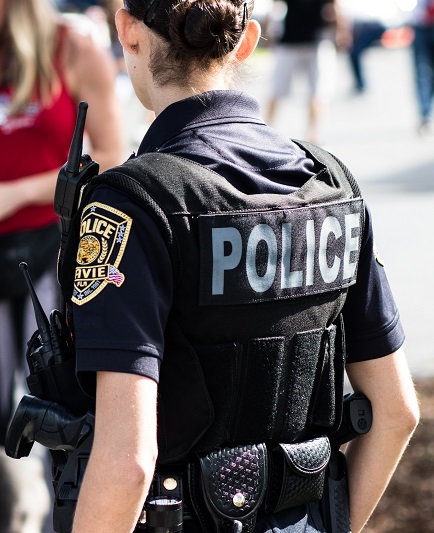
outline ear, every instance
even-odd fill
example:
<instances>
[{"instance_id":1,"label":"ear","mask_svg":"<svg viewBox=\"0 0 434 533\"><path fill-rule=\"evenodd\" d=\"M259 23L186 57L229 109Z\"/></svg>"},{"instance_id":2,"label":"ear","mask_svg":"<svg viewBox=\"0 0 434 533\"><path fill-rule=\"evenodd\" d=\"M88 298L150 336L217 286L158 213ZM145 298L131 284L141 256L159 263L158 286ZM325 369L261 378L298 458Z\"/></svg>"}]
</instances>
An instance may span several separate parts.
<instances>
[{"instance_id":1,"label":"ear","mask_svg":"<svg viewBox=\"0 0 434 533\"><path fill-rule=\"evenodd\" d=\"M242 37L239 45L236 51L235 56L238 62L240 63L244 61L252 54L256 47L260 37L261 33L261 28L259 24L256 20L249 20L247 27Z\"/></svg>"},{"instance_id":2,"label":"ear","mask_svg":"<svg viewBox=\"0 0 434 533\"><path fill-rule=\"evenodd\" d=\"M115 22L120 43L125 51L131 54L137 54L139 41L138 26L139 21L123 8L120 8L115 15Z\"/></svg>"}]
</instances>

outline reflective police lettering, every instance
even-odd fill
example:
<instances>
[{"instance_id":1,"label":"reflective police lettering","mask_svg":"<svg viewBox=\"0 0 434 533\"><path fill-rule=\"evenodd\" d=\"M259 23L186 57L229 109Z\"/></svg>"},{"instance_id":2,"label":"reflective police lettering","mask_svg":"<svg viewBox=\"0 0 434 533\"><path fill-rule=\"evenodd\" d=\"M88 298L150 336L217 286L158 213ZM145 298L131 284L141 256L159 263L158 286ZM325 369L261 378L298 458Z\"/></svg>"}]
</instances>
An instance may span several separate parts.
<instances>
[{"instance_id":1,"label":"reflective police lettering","mask_svg":"<svg viewBox=\"0 0 434 533\"><path fill-rule=\"evenodd\" d=\"M351 262L351 254L358 252L360 239L358 235L353 236L353 229L359 228L359 223L360 217L358 213L354 213L352 214L345 215L345 226L346 230L345 241L344 266L343 279L349 279L354 275L355 271L357 265L355 261Z\"/></svg>"},{"instance_id":2,"label":"reflective police lettering","mask_svg":"<svg viewBox=\"0 0 434 533\"><path fill-rule=\"evenodd\" d=\"M233 304L268 300L278 298L292 298L339 289L355 283L360 246L360 238L363 219L363 201L359 199L302 208L273 211L210 215L199 216L200 245L201 255L200 302L204 305Z\"/></svg>"},{"instance_id":3,"label":"reflective police lettering","mask_svg":"<svg viewBox=\"0 0 434 533\"><path fill-rule=\"evenodd\" d=\"M230 227L226 228L212 228L212 255L213 259L212 278L212 294L223 294L224 290L224 274L225 270L229 270L235 268L239 263L241 259L242 249L242 242L240 233L235 228ZM224 248L225 242L230 243L232 247L230 254L224 255Z\"/></svg>"},{"instance_id":4,"label":"reflective police lettering","mask_svg":"<svg viewBox=\"0 0 434 533\"><path fill-rule=\"evenodd\" d=\"M282 257L281 280L281 288L301 287L303 280L303 271L300 270L291 272L291 261L292 239L292 224L288 223L282 223Z\"/></svg>"},{"instance_id":5,"label":"reflective police lettering","mask_svg":"<svg viewBox=\"0 0 434 533\"><path fill-rule=\"evenodd\" d=\"M306 224L306 286L312 286L314 282L314 267L315 245L315 237L314 224L313 220L308 220Z\"/></svg>"},{"instance_id":6,"label":"reflective police lettering","mask_svg":"<svg viewBox=\"0 0 434 533\"><path fill-rule=\"evenodd\" d=\"M258 224L252 231L247 242L246 265L246 272L250 285L254 291L261 293L269 289L273 283L275 277L277 262L277 241L272 229L267 224ZM261 241L265 241L268 250L267 259L267 264L265 272L261 277L258 273L256 264L257 252L258 246Z\"/></svg>"},{"instance_id":7,"label":"reflective police lettering","mask_svg":"<svg viewBox=\"0 0 434 533\"><path fill-rule=\"evenodd\" d=\"M341 259L335 255L332 266L328 267L327 256L327 247L329 235L333 234L336 239L342 236L342 230L338 220L334 217L327 217L324 221L321 229L319 249L319 265L322 277L326 283L331 283L336 280L340 269Z\"/></svg>"}]
</instances>

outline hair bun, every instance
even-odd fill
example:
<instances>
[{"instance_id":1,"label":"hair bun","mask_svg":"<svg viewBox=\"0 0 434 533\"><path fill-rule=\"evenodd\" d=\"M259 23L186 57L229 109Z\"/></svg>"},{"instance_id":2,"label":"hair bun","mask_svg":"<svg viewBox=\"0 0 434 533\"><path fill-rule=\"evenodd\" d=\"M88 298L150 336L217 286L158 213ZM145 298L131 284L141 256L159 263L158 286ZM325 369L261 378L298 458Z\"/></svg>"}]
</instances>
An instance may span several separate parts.
<instances>
[{"instance_id":1,"label":"hair bun","mask_svg":"<svg viewBox=\"0 0 434 533\"><path fill-rule=\"evenodd\" d=\"M169 16L169 31L170 39L180 52L195 55L198 59L216 59L221 58L234 49L240 39L243 29L243 14L242 4L234 3L229 0L181 0L170 9Z\"/></svg>"}]
</instances>

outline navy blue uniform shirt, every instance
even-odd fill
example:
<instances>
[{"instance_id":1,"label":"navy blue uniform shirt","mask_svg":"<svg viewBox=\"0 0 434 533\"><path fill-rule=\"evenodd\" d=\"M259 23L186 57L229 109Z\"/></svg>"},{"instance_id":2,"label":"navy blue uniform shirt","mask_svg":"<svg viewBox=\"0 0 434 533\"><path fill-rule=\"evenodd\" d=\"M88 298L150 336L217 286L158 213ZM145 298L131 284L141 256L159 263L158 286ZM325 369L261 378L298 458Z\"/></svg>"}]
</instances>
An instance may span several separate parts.
<instances>
[{"instance_id":1,"label":"navy blue uniform shirt","mask_svg":"<svg viewBox=\"0 0 434 533\"><path fill-rule=\"evenodd\" d=\"M74 305L73 311L77 352L77 366L81 383L89 393L94 393L94 371L116 371L144 375L158 381L160 364L164 349L164 329L172 301L173 283L170 259L163 239L152 217L125 195L105 187L100 187L93 194L91 202L98 202L119 211L132 219L128 237L119 266L124 278L113 278L120 284L111 283L83 305ZM275 193L288 194L300 187L317 171L314 164L298 146L265 124L261 118L257 100L243 93L230 91L213 91L172 104L161 113L150 127L141 144L138 154L149 152L167 152L193 160L215 171L245 193ZM383 268L376 259L370 214L367 210L357 281L349 290L343 313L345 321L349 363L385 356L397 350L403 342L404 336L396 306Z\"/></svg>"}]
</instances>

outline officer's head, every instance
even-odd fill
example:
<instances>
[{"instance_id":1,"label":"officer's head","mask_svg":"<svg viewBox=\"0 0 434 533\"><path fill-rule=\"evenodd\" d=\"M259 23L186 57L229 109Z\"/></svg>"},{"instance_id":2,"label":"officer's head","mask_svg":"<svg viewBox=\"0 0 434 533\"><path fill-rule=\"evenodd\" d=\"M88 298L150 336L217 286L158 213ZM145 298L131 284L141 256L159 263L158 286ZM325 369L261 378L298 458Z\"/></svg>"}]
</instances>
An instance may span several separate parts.
<instances>
[{"instance_id":1,"label":"officer's head","mask_svg":"<svg viewBox=\"0 0 434 533\"><path fill-rule=\"evenodd\" d=\"M169 85L189 87L193 84L200 85L207 76L214 76L224 78L226 84L231 84L234 67L248 57L256 46L260 33L260 28L257 22L250 20L253 8L253 0L124 0L125 9L119 10L115 18L120 40L123 46L128 70L137 91L138 76L134 69L138 68L138 58L131 57L145 51L139 47L148 46L149 69L155 83L161 87Z\"/></svg>"}]
</instances>

